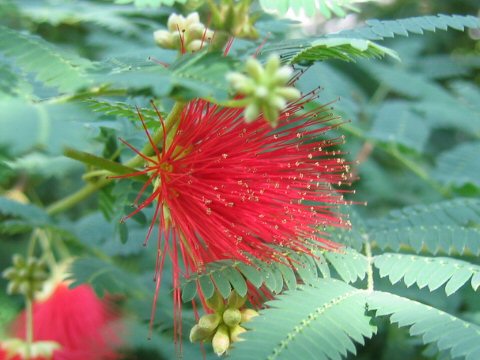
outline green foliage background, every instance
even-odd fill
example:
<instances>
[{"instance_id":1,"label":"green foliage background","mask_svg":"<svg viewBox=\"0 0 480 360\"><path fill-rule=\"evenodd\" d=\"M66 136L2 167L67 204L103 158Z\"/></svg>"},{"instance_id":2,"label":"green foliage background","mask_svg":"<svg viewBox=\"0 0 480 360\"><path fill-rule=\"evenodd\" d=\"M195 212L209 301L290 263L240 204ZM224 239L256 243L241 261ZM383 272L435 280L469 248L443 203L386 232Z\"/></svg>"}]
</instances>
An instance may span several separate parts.
<instances>
[{"instance_id":1,"label":"green foliage background","mask_svg":"<svg viewBox=\"0 0 480 360\"><path fill-rule=\"evenodd\" d=\"M362 11L353 17L355 29L343 29L337 18L321 25L317 36L306 37L293 22L263 14L257 24L262 37L271 34L259 56L260 60L275 52L287 63L310 67L298 83L303 92L322 86L319 103L336 100L335 111L350 121L335 132L347 135L347 158L359 161L352 200L369 204L349 207L352 231L334 231L333 239L347 246L342 253L320 253L314 258L297 254L298 265L291 268L280 264L258 264L258 268L229 261L213 264L183 284L184 328L188 330L195 321L188 300L195 298L198 284L207 295L217 288L225 298L233 289L244 295L248 284L265 287L278 296L250 325L251 329L230 353L231 359L373 359L480 358L480 305L478 291L480 284L480 136L480 23L476 1L395 1L387 5L351 1L321 2L317 10L325 16L342 15L354 6ZM138 182L100 183L95 174L97 158L86 159L85 152L117 164L129 159L130 154L117 140L118 136L141 148L145 140L134 108L139 105L150 127L156 127L156 116L147 102L153 98L163 113L172 107L174 99L202 97L224 100L228 97L225 73L239 68L246 57L255 52L260 42L236 41L229 57L205 52L177 59L174 52L155 47L151 33L164 25L171 11L183 11L184 1L6 1L0 2L0 189L2 193L18 186L32 202L26 206L0 196L0 270L9 265L12 253L24 252L33 229L44 229L49 235L55 256L77 256L71 270L74 284L89 282L100 295L106 292L124 294L123 307L130 334L126 352L127 358L174 359L172 304L167 264L152 341L147 339L153 285L151 280L156 251L141 246L152 212L148 210L124 224L119 223L142 184ZM80 189L87 182L100 191L68 210L57 214L55 202ZM7 324L22 307L22 300L0 292L0 323ZM305 1L260 1L255 9L281 7L294 3L298 10ZM201 358L199 347L184 340L184 359ZM332 25L341 32L326 35ZM171 64L167 69L151 59ZM207 346L207 358L215 358ZM434 16L439 13L465 16Z\"/></svg>"}]
</instances>

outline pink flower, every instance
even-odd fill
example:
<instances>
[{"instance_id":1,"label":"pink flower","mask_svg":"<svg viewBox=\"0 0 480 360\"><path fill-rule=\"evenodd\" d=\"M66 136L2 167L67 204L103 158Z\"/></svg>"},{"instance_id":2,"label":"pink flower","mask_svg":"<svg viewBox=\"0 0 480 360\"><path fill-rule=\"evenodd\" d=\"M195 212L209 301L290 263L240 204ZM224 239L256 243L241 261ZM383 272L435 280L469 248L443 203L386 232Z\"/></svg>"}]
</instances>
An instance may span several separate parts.
<instances>
[{"instance_id":1,"label":"pink flower","mask_svg":"<svg viewBox=\"0 0 480 360\"><path fill-rule=\"evenodd\" d=\"M348 164L330 147L343 143L343 137L327 140L323 138L327 131L339 125L326 105L302 113L303 107L315 96L313 92L300 100L290 103L281 111L277 128L273 129L261 116L250 124L244 121L243 108L224 108L202 100L191 100L184 109L177 127L160 145L154 143L144 123L145 131L155 152L154 156L148 157L126 143L133 150L145 159L146 167L134 173L118 176L120 178L148 174L149 178L136 200L137 209L125 218L131 217L153 203L155 211L147 236L146 243L155 225L159 225L157 262L156 266L157 298L165 256L169 256L173 263L174 301L179 312L180 306L179 278L182 264L186 275L204 269L205 264L224 259L231 259L249 262L252 257L265 261L282 261L281 246L308 253L312 246L319 245L325 248L336 248L337 244L330 242L323 228L327 226L344 226L346 222L337 211L338 205L345 203L340 191L332 189L332 184L339 185L347 181ZM145 198L141 198L150 185L154 188ZM165 125L160 117L161 124L165 130Z\"/></svg>"},{"instance_id":2,"label":"pink flower","mask_svg":"<svg viewBox=\"0 0 480 360\"><path fill-rule=\"evenodd\" d=\"M82 285L74 289L70 289L62 282L46 300L33 302L34 341L54 341L61 347L53 353L53 360L95 360L118 359L121 357L114 350L121 344L120 335L121 327L115 322L116 316L107 303L99 299L89 285ZM17 338L25 339L25 313L22 313L12 325L12 335ZM0 359L8 359L5 355L7 349L3 349L4 355L0 349ZM23 359L19 354L12 359ZM43 356L37 359L42 360Z\"/></svg>"}]
</instances>

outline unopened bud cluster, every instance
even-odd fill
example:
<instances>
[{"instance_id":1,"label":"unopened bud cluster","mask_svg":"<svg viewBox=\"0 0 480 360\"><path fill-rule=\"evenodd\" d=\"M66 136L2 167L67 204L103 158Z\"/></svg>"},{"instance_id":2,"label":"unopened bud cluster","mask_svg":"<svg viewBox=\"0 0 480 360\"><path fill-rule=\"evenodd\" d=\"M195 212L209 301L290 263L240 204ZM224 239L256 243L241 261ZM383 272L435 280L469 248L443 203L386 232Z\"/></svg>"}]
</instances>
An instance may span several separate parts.
<instances>
[{"instance_id":1,"label":"unopened bud cluster","mask_svg":"<svg viewBox=\"0 0 480 360\"><path fill-rule=\"evenodd\" d=\"M167 30L158 30L154 32L154 38L156 43L163 48L172 49L179 49L183 51L195 52L201 49L205 42L210 41L213 35L213 32L205 27L200 21L198 13L194 12L185 17L174 13L170 15L167 24Z\"/></svg>"},{"instance_id":2,"label":"unopened bud cluster","mask_svg":"<svg viewBox=\"0 0 480 360\"><path fill-rule=\"evenodd\" d=\"M190 341L195 342L200 341L211 342L214 351L218 356L223 355L233 342L241 341L240 334L247 330L241 326L259 314L255 310L247 308L240 310L244 305L246 301L246 297L241 297L233 290L226 303L220 294L216 292L211 299L207 300L207 305L215 312L211 314L203 315L190 331Z\"/></svg>"},{"instance_id":3,"label":"unopened bud cluster","mask_svg":"<svg viewBox=\"0 0 480 360\"><path fill-rule=\"evenodd\" d=\"M216 28L227 32L232 36L239 38L250 38L255 39L258 37L258 33L254 26L254 22L256 21L256 17L251 17L249 11L251 1L245 0L241 1L222 1L217 9L213 14L213 21Z\"/></svg>"},{"instance_id":4,"label":"unopened bud cluster","mask_svg":"<svg viewBox=\"0 0 480 360\"><path fill-rule=\"evenodd\" d=\"M47 267L44 261L38 259L33 257L30 257L26 259L20 255L17 254L13 256L13 266L6 269L2 274L9 282L7 288L7 293L11 295L16 294L21 294L32 299L34 294L42 289L44 282L48 279Z\"/></svg>"},{"instance_id":5,"label":"unopened bud cluster","mask_svg":"<svg viewBox=\"0 0 480 360\"><path fill-rule=\"evenodd\" d=\"M278 118L281 110L285 108L288 102L296 100L301 96L300 92L294 87L288 85L292 74L291 68L287 66L281 66L279 56L272 55L267 61L264 68L256 58L249 58L246 63L245 74L237 72L228 73L227 78L233 88L239 95L243 95L249 104L246 107L244 116L247 122L253 122L262 112L265 119L275 126L278 124Z\"/></svg>"}]
</instances>

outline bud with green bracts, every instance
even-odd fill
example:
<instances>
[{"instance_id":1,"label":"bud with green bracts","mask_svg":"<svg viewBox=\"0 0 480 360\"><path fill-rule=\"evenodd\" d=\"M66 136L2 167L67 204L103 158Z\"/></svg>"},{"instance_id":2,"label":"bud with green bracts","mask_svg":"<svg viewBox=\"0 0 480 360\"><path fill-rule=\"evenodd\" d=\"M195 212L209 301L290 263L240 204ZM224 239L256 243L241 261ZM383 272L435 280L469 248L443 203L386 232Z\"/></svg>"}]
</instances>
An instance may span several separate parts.
<instances>
[{"instance_id":1,"label":"bud with green bracts","mask_svg":"<svg viewBox=\"0 0 480 360\"><path fill-rule=\"evenodd\" d=\"M226 352L230 345L230 339L228 327L226 325L222 324L218 328L212 340L212 344L214 352L219 356L222 355Z\"/></svg>"},{"instance_id":2,"label":"bud with green bracts","mask_svg":"<svg viewBox=\"0 0 480 360\"><path fill-rule=\"evenodd\" d=\"M226 325L230 327L234 327L238 325L240 323L241 319L241 312L237 309L227 308L223 314L223 320Z\"/></svg>"},{"instance_id":3,"label":"bud with green bracts","mask_svg":"<svg viewBox=\"0 0 480 360\"><path fill-rule=\"evenodd\" d=\"M15 294L21 294L30 298L33 298L34 294L42 289L44 281L47 281L48 275L45 262L41 260L31 257L25 260L21 255L15 254L12 260L13 266L6 269L2 274L5 279L9 280L7 288L7 293L12 295Z\"/></svg>"},{"instance_id":4,"label":"bud with green bracts","mask_svg":"<svg viewBox=\"0 0 480 360\"><path fill-rule=\"evenodd\" d=\"M286 107L289 101L293 101L299 99L301 94L297 89L289 84L289 80L292 74L292 70L286 66L282 66L278 56L272 55L268 59L264 67L256 58L249 58L246 63L245 68L245 73L234 72L227 74L227 79L230 83L230 85L239 95L243 95L247 104L245 110L244 116L246 122L251 122L258 118L262 112L264 118L274 127L277 125L280 112Z\"/></svg>"},{"instance_id":5,"label":"bud with green bracts","mask_svg":"<svg viewBox=\"0 0 480 360\"><path fill-rule=\"evenodd\" d=\"M212 310L216 312L220 312L221 313L224 309L224 300L220 293L217 291L215 291L212 297L206 300L206 303L208 307Z\"/></svg>"}]
</instances>

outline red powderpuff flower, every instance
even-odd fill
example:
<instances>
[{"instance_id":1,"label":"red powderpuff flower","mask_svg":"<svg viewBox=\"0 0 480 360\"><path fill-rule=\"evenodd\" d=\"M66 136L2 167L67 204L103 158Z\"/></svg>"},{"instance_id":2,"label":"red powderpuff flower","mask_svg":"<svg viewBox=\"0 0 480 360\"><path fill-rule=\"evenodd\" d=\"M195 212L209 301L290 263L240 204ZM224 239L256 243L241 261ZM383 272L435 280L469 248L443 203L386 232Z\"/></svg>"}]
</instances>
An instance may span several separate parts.
<instances>
[{"instance_id":1,"label":"red powderpuff flower","mask_svg":"<svg viewBox=\"0 0 480 360\"><path fill-rule=\"evenodd\" d=\"M153 203L155 210L146 239L146 244L155 224L159 225L157 260L155 276L157 287L153 309L157 299L165 256L169 256L173 264L174 303L178 312L181 306L179 283L181 261L186 275L204 269L205 264L222 259L231 259L249 262L252 257L265 261L282 261L281 247L287 247L298 251L309 252L310 247L317 244L326 248L334 248L338 245L326 239L325 226L344 226L346 221L337 211L338 205L345 203L340 191L332 189L332 184L339 185L347 181L348 164L330 147L343 143L343 137L325 140L322 135L339 124L326 105L304 112L303 107L316 96L315 91L290 104L280 114L277 129L272 129L261 114L255 122L245 123L243 108L225 108L199 99L190 101L183 110L176 129L163 139L163 144L155 144L139 112L142 123L155 154L150 157L143 154L126 142L121 140L146 161L145 169L116 177L121 178L148 174L149 178L135 201L136 209L125 218L131 217ZM151 184L154 190L144 199L143 193ZM160 114L158 114L164 133L166 127Z\"/></svg>"},{"instance_id":2,"label":"red powderpuff flower","mask_svg":"<svg viewBox=\"0 0 480 360\"><path fill-rule=\"evenodd\" d=\"M52 360L96 360L119 359L119 355L115 352L115 348L121 344L120 335L121 328L116 321L117 317L107 302L98 299L91 287L87 285L82 285L70 290L65 283L60 283L45 301L36 301L33 305L34 341L54 341L60 345L60 349L55 351ZM12 335L18 338L25 339L26 323L26 316L23 312L13 324L12 329ZM10 359L4 355L0 350L0 359ZM15 359L22 359L18 355Z\"/></svg>"}]
</instances>

